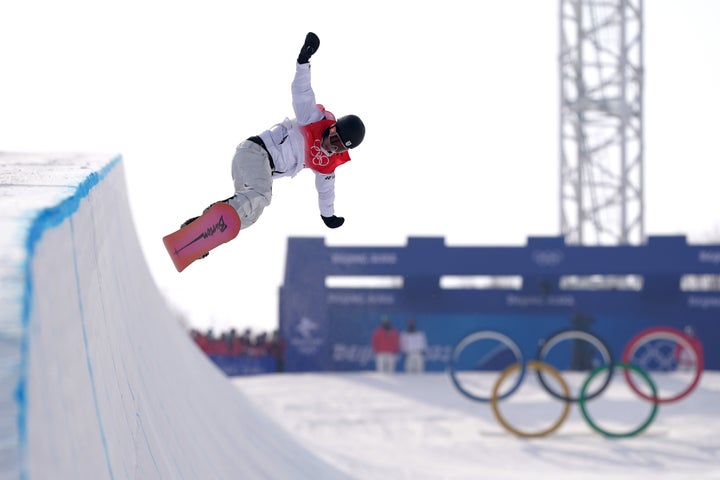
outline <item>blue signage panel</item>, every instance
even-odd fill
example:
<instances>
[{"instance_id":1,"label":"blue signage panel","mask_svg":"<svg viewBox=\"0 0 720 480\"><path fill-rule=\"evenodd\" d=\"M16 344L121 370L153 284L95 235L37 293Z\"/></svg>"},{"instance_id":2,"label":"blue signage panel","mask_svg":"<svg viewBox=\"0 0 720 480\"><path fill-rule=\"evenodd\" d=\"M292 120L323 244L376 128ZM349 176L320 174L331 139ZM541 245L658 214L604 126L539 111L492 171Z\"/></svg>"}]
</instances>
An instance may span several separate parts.
<instances>
[{"instance_id":1,"label":"blue signage panel","mask_svg":"<svg viewBox=\"0 0 720 480\"><path fill-rule=\"evenodd\" d=\"M560 329L580 327L603 339L618 360L630 338L644 329L656 326L669 326L682 330L689 325L705 346L705 368L720 369L720 351L706 347L720 341L720 292L717 287L720 276L720 245L687 245L683 237L651 237L645 246L599 247L565 246L561 238L530 238L525 247L446 247L442 238L410 238L406 247L326 247L322 238L290 238L288 246L285 282L280 292L280 325L287 342L286 367L287 371L344 371L373 369L375 364L369 340L382 317L387 317L398 330L403 330L407 318L414 318L416 325L427 335L426 370L444 371L454 346L466 335L479 330L495 330L508 336L517 344L525 358L535 358L539 342ZM440 278L447 275L520 276L523 286L518 289L445 289L440 287ZM563 276L631 276L641 280L636 290L585 289L563 289ZM397 288L327 288L327 276L370 276L402 276L402 285ZM716 290L684 291L679 287L683 275L708 275L715 280ZM494 368L490 355L485 367ZM496 361L501 358L498 351L491 356Z\"/></svg>"}]
</instances>

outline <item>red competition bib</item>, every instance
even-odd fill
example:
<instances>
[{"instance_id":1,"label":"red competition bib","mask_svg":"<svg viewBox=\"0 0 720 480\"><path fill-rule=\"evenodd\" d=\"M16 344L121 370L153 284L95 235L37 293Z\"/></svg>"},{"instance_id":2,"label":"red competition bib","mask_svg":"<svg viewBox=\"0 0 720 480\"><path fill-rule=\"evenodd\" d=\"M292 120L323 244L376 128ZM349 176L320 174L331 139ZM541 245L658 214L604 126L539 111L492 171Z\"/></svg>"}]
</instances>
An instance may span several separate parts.
<instances>
[{"instance_id":1,"label":"red competition bib","mask_svg":"<svg viewBox=\"0 0 720 480\"><path fill-rule=\"evenodd\" d=\"M346 151L328 156L321 148L322 136L323 132L329 127L336 123L334 115L330 112L326 111L322 105L317 105L326 118L308 125L300 126L299 128L305 140L305 159L304 166L323 174L331 174L340 165L350 160L349 152Z\"/></svg>"}]
</instances>

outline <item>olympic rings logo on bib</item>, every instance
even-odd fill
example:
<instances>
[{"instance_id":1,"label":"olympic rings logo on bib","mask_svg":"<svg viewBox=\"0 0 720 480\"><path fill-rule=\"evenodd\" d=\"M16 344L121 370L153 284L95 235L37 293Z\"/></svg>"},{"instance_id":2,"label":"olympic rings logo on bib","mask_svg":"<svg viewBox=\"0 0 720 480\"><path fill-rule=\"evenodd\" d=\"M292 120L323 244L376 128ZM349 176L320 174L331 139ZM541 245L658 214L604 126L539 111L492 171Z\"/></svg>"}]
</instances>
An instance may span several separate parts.
<instances>
[{"instance_id":1,"label":"olympic rings logo on bib","mask_svg":"<svg viewBox=\"0 0 720 480\"><path fill-rule=\"evenodd\" d=\"M330 161L329 156L324 152L320 146L321 144L320 140L316 140L313 146L311 146L312 158L311 160L312 164L320 167L327 166Z\"/></svg>"},{"instance_id":2,"label":"olympic rings logo on bib","mask_svg":"<svg viewBox=\"0 0 720 480\"><path fill-rule=\"evenodd\" d=\"M687 397L698 385L704 368L702 347L696 339L675 328L665 327L653 327L638 333L627 344L619 362L615 361L606 343L596 335L585 330L569 329L558 331L541 342L535 360L525 361L517 344L507 335L491 330L477 331L460 340L453 351L448 370L453 384L463 395L472 400L490 404L495 418L502 427L519 437L530 438L544 437L557 431L567 418L572 404L577 402L584 420L596 432L606 437L621 438L634 436L646 430L655 418L660 404L675 402ZM589 403L603 394L614 379L614 373L618 370L622 371L625 382L638 398L649 405L649 411L637 426L622 430L613 430L601 426L590 412ZM533 371L542 390L561 403L557 417L549 424L533 430L515 427L500 408L503 401L515 394L526 379L526 371ZM574 393L565 376L552 363L558 352L567 355L568 350L557 346L573 341L572 358L572 369L589 372ZM681 387L677 387L678 379L672 378L672 384L678 390L668 394L659 387L647 371L679 372ZM501 371L492 385L476 374L483 370ZM479 348L489 342L494 348ZM484 388L484 395L478 392ZM475 349L475 357L470 354Z\"/></svg>"}]
</instances>

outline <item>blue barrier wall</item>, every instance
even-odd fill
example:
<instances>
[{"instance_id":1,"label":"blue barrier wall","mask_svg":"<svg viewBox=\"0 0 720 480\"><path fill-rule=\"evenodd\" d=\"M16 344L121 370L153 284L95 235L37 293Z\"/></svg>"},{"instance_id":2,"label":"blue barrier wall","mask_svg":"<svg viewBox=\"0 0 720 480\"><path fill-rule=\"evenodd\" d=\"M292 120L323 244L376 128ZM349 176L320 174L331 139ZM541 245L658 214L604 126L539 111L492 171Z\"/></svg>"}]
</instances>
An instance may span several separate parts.
<instances>
[{"instance_id":1,"label":"blue barrier wall","mask_svg":"<svg viewBox=\"0 0 720 480\"><path fill-rule=\"evenodd\" d=\"M278 371L278 367L276 359L270 355L254 356L245 355L241 356L219 355L209 355L209 357L217 367L218 366L227 376L240 376L273 373Z\"/></svg>"},{"instance_id":2,"label":"blue barrier wall","mask_svg":"<svg viewBox=\"0 0 720 480\"><path fill-rule=\"evenodd\" d=\"M476 330L491 329L507 334L517 343L526 357L535 357L539 341L560 329L576 326L580 314L589 321L589 329L606 341L613 354L619 357L628 341L637 333L652 326L692 327L704 345L714 345L720 338L720 291L686 291L679 288L682 275L720 275L720 245L688 245L683 236L649 237L644 246L569 246L559 237L529 238L526 247L446 247L442 238L410 238L405 247L327 247L321 238L289 238L284 284L280 290L280 328L287 342L286 367L288 371L362 370L375 368L369 341L382 316L388 316L396 328L404 329L406 319L412 317L428 337L427 370L438 371L445 368L452 349L462 337ZM566 290L561 288L563 276L632 275L642 281L639 290ZM521 289L445 289L440 287L440 277L447 276L521 276ZM327 276L402 276L402 288L326 288ZM720 370L720 351L705 347L705 367Z\"/></svg>"}]
</instances>

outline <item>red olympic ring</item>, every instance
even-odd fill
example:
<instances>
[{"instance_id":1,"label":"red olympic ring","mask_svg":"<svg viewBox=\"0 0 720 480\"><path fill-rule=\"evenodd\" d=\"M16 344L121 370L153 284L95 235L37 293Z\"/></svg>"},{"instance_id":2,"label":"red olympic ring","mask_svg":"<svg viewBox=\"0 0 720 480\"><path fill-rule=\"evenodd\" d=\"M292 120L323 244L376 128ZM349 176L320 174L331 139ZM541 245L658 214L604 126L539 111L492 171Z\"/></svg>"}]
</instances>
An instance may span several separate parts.
<instances>
[{"instance_id":1,"label":"red olympic ring","mask_svg":"<svg viewBox=\"0 0 720 480\"><path fill-rule=\"evenodd\" d=\"M635 353L643 345L659 338L672 340L689 352L693 354L695 358L695 373L689 385L683 390L676 394L664 397L659 394L654 397L640 390L637 386L627 370L623 371L628 383L635 393L644 399L658 404L675 402L689 395L698 385L701 378L704 367L704 363L702 347L699 342L694 342L692 338L680 330L670 327L652 327L640 332L629 341L622 355L622 362L627 363L633 363L633 357Z\"/></svg>"}]
</instances>

